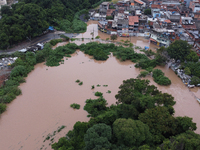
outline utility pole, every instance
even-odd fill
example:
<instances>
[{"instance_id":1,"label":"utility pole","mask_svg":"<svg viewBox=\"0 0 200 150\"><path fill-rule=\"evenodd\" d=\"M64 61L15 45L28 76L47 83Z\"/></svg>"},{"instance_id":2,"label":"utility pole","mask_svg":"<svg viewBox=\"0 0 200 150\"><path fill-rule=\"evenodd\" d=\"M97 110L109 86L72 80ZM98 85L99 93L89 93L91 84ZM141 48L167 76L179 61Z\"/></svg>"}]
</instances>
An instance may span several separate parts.
<instances>
[{"instance_id":1,"label":"utility pole","mask_svg":"<svg viewBox=\"0 0 200 150\"><path fill-rule=\"evenodd\" d=\"M93 28L93 40L94 38L94 26Z\"/></svg>"}]
</instances>

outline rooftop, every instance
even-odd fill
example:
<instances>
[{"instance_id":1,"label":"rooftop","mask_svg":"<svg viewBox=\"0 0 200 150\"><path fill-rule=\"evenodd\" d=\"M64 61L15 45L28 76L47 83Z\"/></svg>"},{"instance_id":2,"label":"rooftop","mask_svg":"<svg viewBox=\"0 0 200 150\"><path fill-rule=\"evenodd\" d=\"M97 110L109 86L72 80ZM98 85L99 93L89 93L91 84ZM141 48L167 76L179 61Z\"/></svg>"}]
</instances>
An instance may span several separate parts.
<instances>
[{"instance_id":1,"label":"rooftop","mask_svg":"<svg viewBox=\"0 0 200 150\"><path fill-rule=\"evenodd\" d=\"M134 25L135 22L139 22L139 20L138 16L129 16L129 25Z\"/></svg>"},{"instance_id":2,"label":"rooftop","mask_svg":"<svg viewBox=\"0 0 200 150\"><path fill-rule=\"evenodd\" d=\"M136 2L140 4L144 4L142 1L138 0L134 0L134 2Z\"/></svg>"},{"instance_id":3,"label":"rooftop","mask_svg":"<svg viewBox=\"0 0 200 150\"><path fill-rule=\"evenodd\" d=\"M129 20L127 19L118 19L117 24L129 24Z\"/></svg>"},{"instance_id":4,"label":"rooftop","mask_svg":"<svg viewBox=\"0 0 200 150\"><path fill-rule=\"evenodd\" d=\"M108 2L104 2L100 4L104 5L108 5L110 3Z\"/></svg>"}]
</instances>

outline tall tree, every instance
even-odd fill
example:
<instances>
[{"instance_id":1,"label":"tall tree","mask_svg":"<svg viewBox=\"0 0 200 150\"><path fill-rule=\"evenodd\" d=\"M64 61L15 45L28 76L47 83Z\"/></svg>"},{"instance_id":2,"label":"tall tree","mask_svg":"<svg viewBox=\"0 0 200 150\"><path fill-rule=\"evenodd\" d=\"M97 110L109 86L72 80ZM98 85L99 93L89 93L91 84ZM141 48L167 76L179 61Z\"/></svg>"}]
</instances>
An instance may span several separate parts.
<instances>
[{"instance_id":1,"label":"tall tree","mask_svg":"<svg viewBox=\"0 0 200 150\"><path fill-rule=\"evenodd\" d=\"M179 40L177 40L171 44L167 49L167 51L170 57L176 59L174 60L179 60L184 61L187 55L189 55L191 47L192 46L188 44L187 41Z\"/></svg>"},{"instance_id":2,"label":"tall tree","mask_svg":"<svg viewBox=\"0 0 200 150\"><path fill-rule=\"evenodd\" d=\"M121 119L117 119L113 124L113 133L115 137L116 135L117 141L118 142L116 143L125 145L129 147L138 146L142 143L147 143L151 141L151 135L149 131L149 127L145 124L138 120L127 119L119 118Z\"/></svg>"},{"instance_id":3,"label":"tall tree","mask_svg":"<svg viewBox=\"0 0 200 150\"><path fill-rule=\"evenodd\" d=\"M97 124L92 127L88 129L84 137L85 145L86 145L85 148L86 150L99 149L110 149L111 145L112 144L108 141L111 140L112 132L112 131L111 127L105 124L101 123L99 124Z\"/></svg>"}]
</instances>

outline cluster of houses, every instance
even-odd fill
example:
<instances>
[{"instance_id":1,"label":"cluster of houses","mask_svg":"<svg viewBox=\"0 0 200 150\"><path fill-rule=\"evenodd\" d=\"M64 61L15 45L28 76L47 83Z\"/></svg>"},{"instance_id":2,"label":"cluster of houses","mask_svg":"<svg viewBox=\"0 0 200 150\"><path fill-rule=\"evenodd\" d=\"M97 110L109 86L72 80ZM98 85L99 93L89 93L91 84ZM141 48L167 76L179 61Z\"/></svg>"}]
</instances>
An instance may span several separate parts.
<instances>
[{"instance_id":1,"label":"cluster of houses","mask_svg":"<svg viewBox=\"0 0 200 150\"><path fill-rule=\"evenodd\" d=\"M120 36L143 36L149 38L150 42L159 46L169 46L173 41L178 39L185 40L195 48L198 55L200 56L200 38L199 34L200 28L200 1L198 0L161 0L123 0L119 1L115 4L108 2L104 2L100 5L99 9L94 10L90 10L90 20L98 20L98 26L99 30L108 34L117 34Z\"/></svg>"}]
</instances>

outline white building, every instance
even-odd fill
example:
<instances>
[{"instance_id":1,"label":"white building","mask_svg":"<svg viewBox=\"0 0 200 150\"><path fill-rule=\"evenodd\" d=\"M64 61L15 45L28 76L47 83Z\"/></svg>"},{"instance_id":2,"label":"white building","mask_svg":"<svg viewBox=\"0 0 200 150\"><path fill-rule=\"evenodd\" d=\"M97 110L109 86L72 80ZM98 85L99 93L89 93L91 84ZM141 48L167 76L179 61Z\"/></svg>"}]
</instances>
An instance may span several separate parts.
<instances>
[{"instance_id":1,"label":"white building","mask_svg":"<svg viewBox=\"0 0 200 150\"><path fill-rule=\"evenodd\" d=\"M0 0L0 8L1 10L1 6L8 4L7 3L7 1L5 0Z\"/></svg>"}]
</instances>

